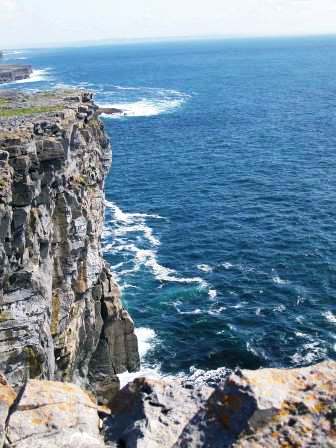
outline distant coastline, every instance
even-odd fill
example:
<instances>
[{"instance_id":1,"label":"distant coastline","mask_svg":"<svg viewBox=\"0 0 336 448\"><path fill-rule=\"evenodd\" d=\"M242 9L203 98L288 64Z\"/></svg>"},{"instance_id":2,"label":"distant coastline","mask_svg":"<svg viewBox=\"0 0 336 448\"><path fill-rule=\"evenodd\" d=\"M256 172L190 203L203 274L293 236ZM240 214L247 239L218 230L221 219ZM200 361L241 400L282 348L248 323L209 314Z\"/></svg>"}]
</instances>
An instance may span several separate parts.
<instances>
[{"instance_id":1,"label":"distant coastline","mask_svg":"<svg viewBox=\"0 0 336 448\"><path fill-rule=\"evenodd\" d=\"M6 64L0 64L0 84L8 83L17 81L29 78L33 72L32 65ZM0 57L2 56L2 52L0 52Z\"/></svg>"}]
</instances>

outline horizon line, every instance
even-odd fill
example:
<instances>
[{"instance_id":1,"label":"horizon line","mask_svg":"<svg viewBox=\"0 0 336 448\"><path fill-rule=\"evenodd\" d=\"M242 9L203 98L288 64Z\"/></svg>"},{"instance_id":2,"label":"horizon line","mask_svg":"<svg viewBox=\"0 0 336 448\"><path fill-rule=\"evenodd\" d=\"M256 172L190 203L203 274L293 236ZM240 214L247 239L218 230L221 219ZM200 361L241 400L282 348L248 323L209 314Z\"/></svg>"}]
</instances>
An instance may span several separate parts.
<instances>
[{"instance_id":1,"label":"horizon line","mask_svg":"<svg viewBox=\"0 0 336 448\"><path fill-rule=\"evenodd\" d=\"M74 48L100 46L109 45L113 45L151 43L170 42L212 40L249 40L272 39L299 39L301 38L336 37L336 32L326 32L324 33L283 34L253 35L224 35L220 34L208 35L197 35L175 36L155 37L107 38L92 40L85 40L57 42L35 43L25 46L12 46L1 49L3 51L9 50L34 49L46 49L67 48L76 47Z\"/></svg>"}]
</instances>

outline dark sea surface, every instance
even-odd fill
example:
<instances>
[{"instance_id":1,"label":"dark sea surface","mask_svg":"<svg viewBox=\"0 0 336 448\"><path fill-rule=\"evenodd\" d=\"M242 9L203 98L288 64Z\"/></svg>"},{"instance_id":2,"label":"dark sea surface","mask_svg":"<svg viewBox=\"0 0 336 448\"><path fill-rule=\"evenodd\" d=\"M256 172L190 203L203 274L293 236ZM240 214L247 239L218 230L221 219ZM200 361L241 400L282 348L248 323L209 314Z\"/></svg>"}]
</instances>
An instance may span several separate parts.
<instances>
[{"instance_id":1,"label":"dark sea surface","mask_svg":"<svg viewBox=\"0 0 336 448\"><path fill-rule=\"evenodd\" d=\"M301 366L330 357L336 359L336 38L320 38L205 41L33 50L6 53L5 61L31 63L37 70L31 82L6 86L33 90L61 86L78 86L95 91L97 103L122 107L128 115L103 118L113 144L113 166L106 183L106 228L103 236L105 257L110 262L122 288L123 300L135 320L145 369L153 369L164 374L187 373L190 368L213 369L220 367Z\"/></svg>"}]
</instances>

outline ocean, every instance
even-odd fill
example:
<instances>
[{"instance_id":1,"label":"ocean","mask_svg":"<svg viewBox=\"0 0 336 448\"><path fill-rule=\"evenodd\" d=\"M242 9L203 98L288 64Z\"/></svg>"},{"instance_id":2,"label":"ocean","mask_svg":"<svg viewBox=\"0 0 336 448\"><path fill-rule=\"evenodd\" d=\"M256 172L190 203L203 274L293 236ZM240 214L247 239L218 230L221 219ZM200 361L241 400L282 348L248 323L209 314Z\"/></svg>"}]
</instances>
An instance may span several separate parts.
<instances>
[{"instance_id":1,"label":"ocean","mask_svg":"<svg viewBox=\"0 0 336 448\"><path fill-rule=\"evenodd\" d=\"M102 116L113 146L113 165L106 182L106 215L103 242L105 259L110 263L122 290L123 301L135 321L140 344L143 371L164 375L186 375L198 369L280 367L302 366L328 358L336 357L336 39L332 37L190 41L129 44L80 48L39 49L6 52L4 62L29 62L36 69L31 80L3 86L31 90L73 86L93 90L99 104L122 108L126 115Z\"/></svg>"}]
</instances>

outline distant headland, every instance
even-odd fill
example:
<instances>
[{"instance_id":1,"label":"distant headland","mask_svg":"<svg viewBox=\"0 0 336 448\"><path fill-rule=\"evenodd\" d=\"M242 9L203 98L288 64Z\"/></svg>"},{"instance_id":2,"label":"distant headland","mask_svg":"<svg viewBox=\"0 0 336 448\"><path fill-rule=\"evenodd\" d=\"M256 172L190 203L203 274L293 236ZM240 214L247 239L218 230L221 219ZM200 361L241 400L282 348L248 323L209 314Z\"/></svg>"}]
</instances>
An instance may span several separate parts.
<instances>
[{"instance_id":1,"label":"distant headland","mask_svg":"<svg viewBox=\"0 0 336 448\"><path fill-rule=\"evenodd\" d=\"M12 82L29 78L33 71L32 66L28 65L14 64L0 64L0 84ZM4 57L4 52L0 49L0 60Z\"/></svg>"},{"instance_id":2,"label":"distant headland","mask_svg":"<svg viewBox=\"0 0 336 448\"><path fill-rule=\"evenodd\" d=\"M28 65L26 65L0 64L0 84L5 83L12 82L29 78L33 71L32 66Z\"/></svg>"}]
</instances>

